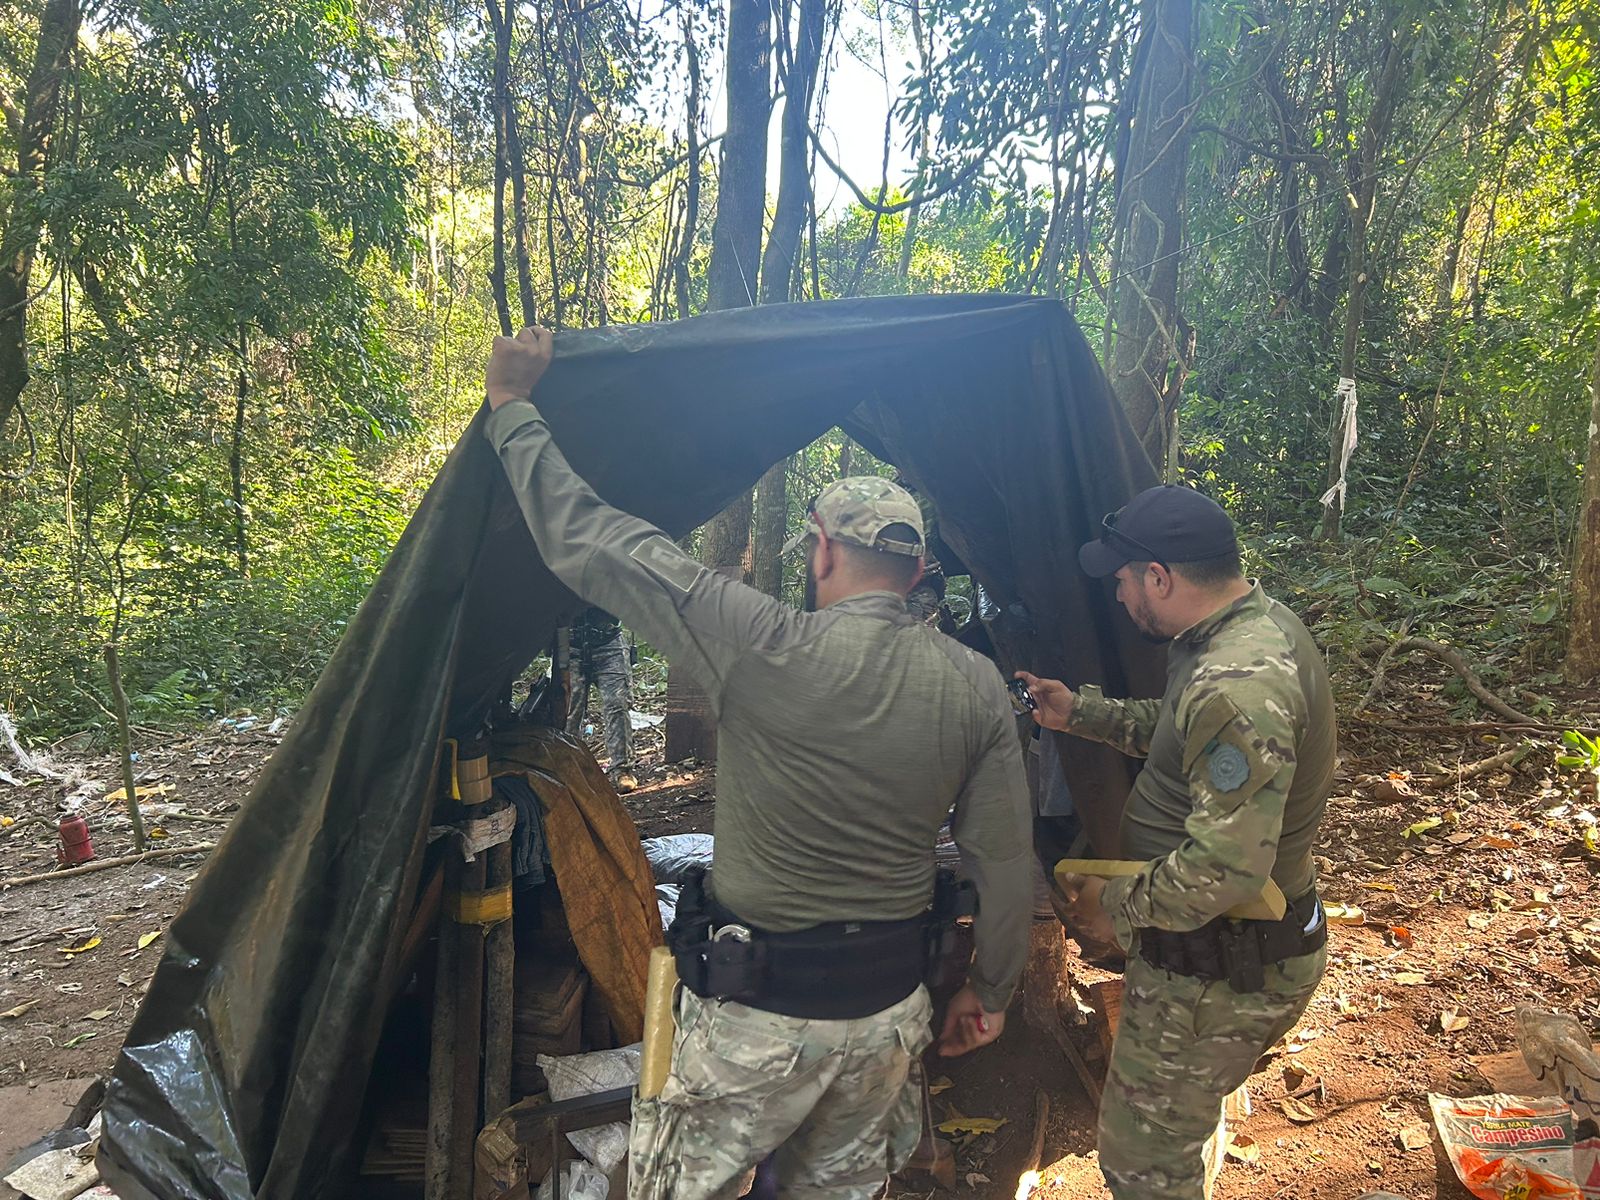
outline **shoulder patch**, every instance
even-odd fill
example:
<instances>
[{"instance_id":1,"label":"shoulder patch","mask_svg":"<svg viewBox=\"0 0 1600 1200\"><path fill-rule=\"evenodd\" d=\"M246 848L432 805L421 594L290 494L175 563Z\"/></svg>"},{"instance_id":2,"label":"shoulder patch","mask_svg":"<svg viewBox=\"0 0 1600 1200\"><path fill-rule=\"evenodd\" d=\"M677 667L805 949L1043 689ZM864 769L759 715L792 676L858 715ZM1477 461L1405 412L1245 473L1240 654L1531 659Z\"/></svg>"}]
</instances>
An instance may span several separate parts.
<instances>
[{"instance_id":1,"label":"shoulder patch","mask_svg":"<svg viewBox=\"0 0 1600 1200\"><path fill-rule=\"evenodd\" d=\"M1182 764L1185 773L1190 771L1201 754L1213 748L1223 730L1240 717L1239 709L1224 692L1215 691L1188 715L1187 728L1184 732L1184 746Z\"/></svg>"},{"instance_id":2,"label":"shoulder patch","mask_svg":"<svg viewBox=\"0 0 1600 1200\"><path fill-rule=\"evenodd\" d=\"M1208 773L1211 784L1220 792L1227 793L1238 789L1249 779L1250 765L1243 752L1236 746L1230 743L1224 743L1216 746L1209 756Z\"/></svg>"},{"instance_id":3,"label":"shoulder patch","mask_svg":"<svg viewBox=\"0 0 1600 1200\"><path fill-rule=\"evenodd\" d=\"M663 582L683 593L688 593L694 586L706 568L687 554L663 535L658 534L646 538L634 547L629 555Z\"/></svg>"}]
</instances>

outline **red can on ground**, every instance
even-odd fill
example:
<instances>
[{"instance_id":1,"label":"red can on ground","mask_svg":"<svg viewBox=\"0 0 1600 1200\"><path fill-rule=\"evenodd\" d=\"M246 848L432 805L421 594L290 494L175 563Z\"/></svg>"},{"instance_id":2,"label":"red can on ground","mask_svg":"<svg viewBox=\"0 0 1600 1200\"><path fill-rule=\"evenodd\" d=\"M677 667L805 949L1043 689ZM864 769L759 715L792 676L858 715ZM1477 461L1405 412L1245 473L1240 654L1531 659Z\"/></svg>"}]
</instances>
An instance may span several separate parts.
<instances>
[{"instance_id":1,"label":"red can on ground","mask_svg":"<svg viewBox=\"0 0 1600 1200\"><path fill-rule=\"evenodd\" d=\"M58 858L63 866L75 866L94 860L95 854L86 820L80 816L66 816L60 819L58 830L60 842Z\"/></svg>"}]
</instances>

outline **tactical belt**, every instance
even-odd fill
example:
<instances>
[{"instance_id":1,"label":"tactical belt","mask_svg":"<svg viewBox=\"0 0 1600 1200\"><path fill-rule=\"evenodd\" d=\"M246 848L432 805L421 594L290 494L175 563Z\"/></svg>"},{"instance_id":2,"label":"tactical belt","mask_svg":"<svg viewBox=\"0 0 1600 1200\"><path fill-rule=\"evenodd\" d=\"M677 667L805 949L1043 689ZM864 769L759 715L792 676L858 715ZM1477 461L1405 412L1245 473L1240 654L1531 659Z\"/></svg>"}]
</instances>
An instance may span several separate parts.
<instances>
[{"instance_id":1,"label":"tactical belt","mask_svg":"<svg viewBox=\"0 0 1600 1200\"><path fill-rule=\"evenodd\" d=\"M1220 917L1195 930L1182 933L1154 928L1138 929L1139 955L1145 962L1159 969L1208 981L1227 981L1235 992L1245 994L1261 992L1265 987L1264 967L1315 952L1327 943L1327 924L1315 889L1290 903L1283 918L1277 921L1238 920Z\"/></svg>"},{"instance_id":2,"label":"tactical belt","mask_svg":"<svg viewBox=\"0 0 1600 1200\"><path fill-rule=\"evenodd\" d=\"M853 1019L875 1014L899 1002L915 990L934 963L955 944L954 921L961 906L971 913L970 889L943 880L932 910L911 919L877 922L832 922L789 934L759 930L716 902L708 893L703 872L694 872L686 879L668 938L681 980L696 996L737 1001L769 1012L810 1019Z\"/></svg>"}]
</instances>

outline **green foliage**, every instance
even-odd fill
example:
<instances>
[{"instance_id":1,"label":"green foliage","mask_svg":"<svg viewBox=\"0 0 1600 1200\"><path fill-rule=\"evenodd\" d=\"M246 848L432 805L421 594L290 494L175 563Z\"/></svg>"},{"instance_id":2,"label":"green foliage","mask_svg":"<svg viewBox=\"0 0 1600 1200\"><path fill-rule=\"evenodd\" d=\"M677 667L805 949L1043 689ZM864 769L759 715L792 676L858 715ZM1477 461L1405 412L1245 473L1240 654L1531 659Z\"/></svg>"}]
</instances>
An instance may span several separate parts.
<instances>
[{"instance_id":1,"label":"green foliage","mask_svg":"<svg viewBox=\"0 0 1600 1200\"><path fill-rule=\"evenodd\" d=\"M40 735L106 724L102 644L118 640L136 721L159 725L243 706L294 704L314 678L420 496L479 402L484 346L497 325L493 292L494 44L481 7L316 0L116 0L94 9L67 85L55 148L34 199L44 227L29 319L29 410L43 447L32 476L0 483L0 700ZM1216 0L1196 6L1195 90L1178 310L1195 346L1179 418L1181 474L1223 501L1250 534L1250 565L1313 617L1351 689L1364 685L1362 659L1401 625L1460 643L1493 687L1522 688L1521 705L1537 711L1560 646L1594 348L1600 328L1600 111L1594 18L1578 0L1515 7L1495 0L1386 0L1266 7ZM1130 0L920 0L877 10L904 70L898 135L924 166L886 196L931 195L915 212L823 211L801 249L801 294L812 297L1007 290L1060 296L1096 345L1109 341L1107 300L1121 277L1112 230L1142 13ZM638 10L615 0L513 4L511 93L525 150L525 237L534 316L563 327L681 317L701 306L716 190L721 6L695 0ZM1376 181L1363 320L1355 331L1361 439L1352 464L1343 544L1316 541L1347 311L1350 197L1370 154ZM802 527L806 501L844 470L889 472L835 430L790 461L788 531ZM37 16L14 7L0 16L0 90L22 92ZM686 112L689 31L702 74L700 109ZM510 311L521 319L511 222L506 222ZM1386 86L1396 103L1391 128L1371 126ZM6 464L21 450L15 426L0 433ZM0 123L0 160L14 148L15 129ZM789 562L784 590L799 596L799 563Z\"/></svg>"},{"instance_id":2,"label":"green foliage","mask_svg":"<svg viewBox=\"0 0 1600 1200\"><path fill-rule=\"evenodd\" d=\"M1566 730L1562 736L1562 744L1569 752L1556 755L1557 765L1565 769L1591 772L1600 780L1600 738L1593 738L1575 730Z\"/></svg>"}]
</instances>

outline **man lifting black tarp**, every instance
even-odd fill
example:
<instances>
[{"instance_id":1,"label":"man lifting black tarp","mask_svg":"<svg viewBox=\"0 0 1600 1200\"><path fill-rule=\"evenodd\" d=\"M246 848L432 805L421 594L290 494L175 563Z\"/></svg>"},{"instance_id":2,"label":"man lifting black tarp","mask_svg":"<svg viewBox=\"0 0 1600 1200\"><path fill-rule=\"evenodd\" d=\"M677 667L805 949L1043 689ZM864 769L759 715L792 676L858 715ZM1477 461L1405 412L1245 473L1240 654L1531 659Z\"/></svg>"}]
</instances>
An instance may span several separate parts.
<instances>
[{"instance_id":1,"label":"man lifting black tarp","mask_svg":"<svg viewBox=\"0 0 1600 1200\"><path fill-rule=\"evenodd\" d=\"M164 956L115 1067L105 1107L102 1170L123 1198L176 1196L297 1198L340 1195L349 1176L355 1127L386 1011L400 984L404 929L415 904L444 739L476 735L498 696L582 604L542 566L495 456L479 434L480 416L462 436L307 701L170 928ZM932 501L943 538L1008 618L990 627L1002 668L1021 664L1070 683L1097 682L1111 695L1159 691L1160 653L1141 642L1102 588L1077 573L1074 549L1153 475L1080 333L1056 301L949 295L742 309L679 322L566 333L540 392L541 407L567 457L607 500L680 536L708 518L774 463L839 423ZM1114 856L1116 820L1131 774L1116 752L1088 744L1053 745L1097 853Z\"/></svg>"}]
</instances>

